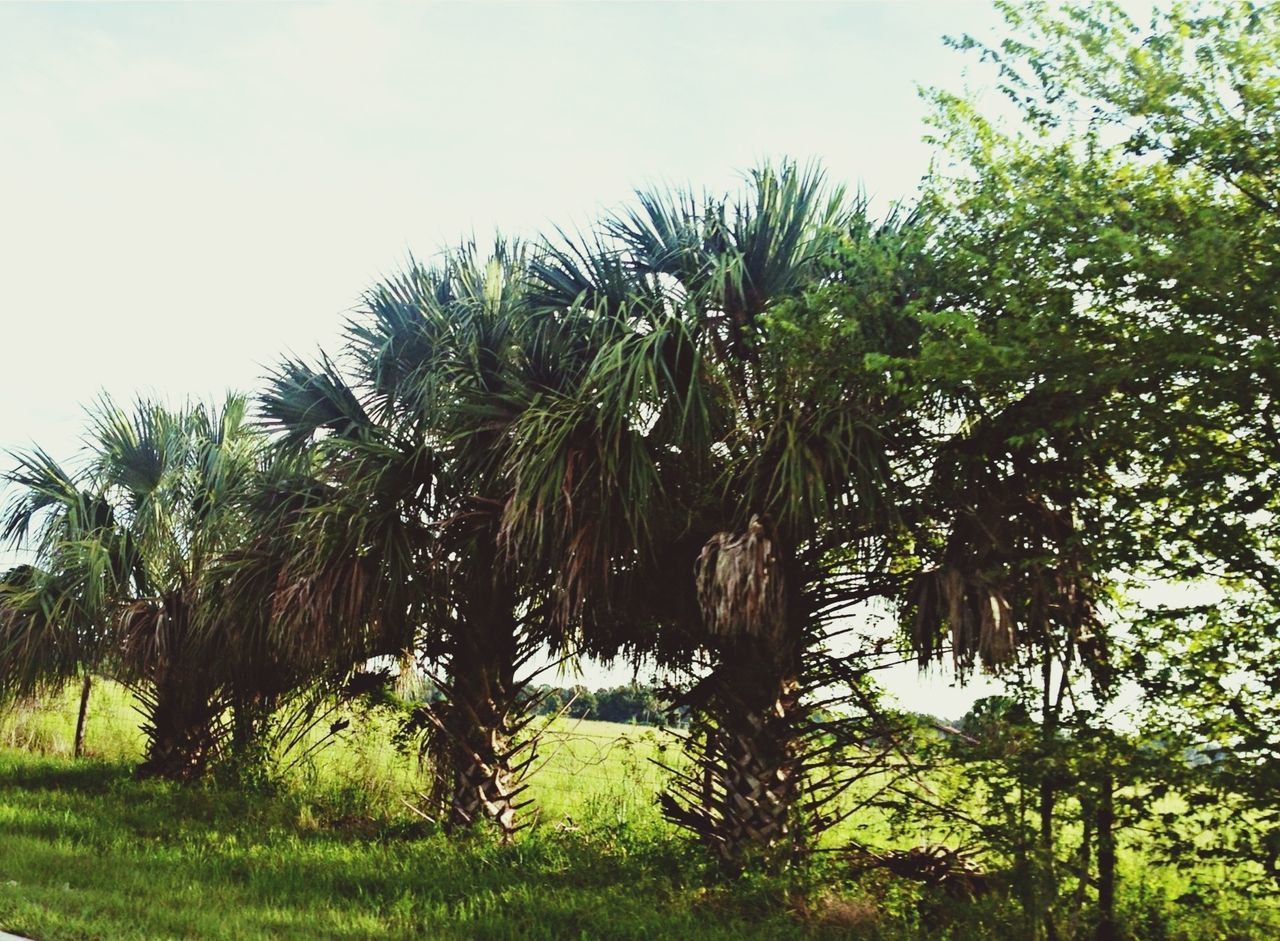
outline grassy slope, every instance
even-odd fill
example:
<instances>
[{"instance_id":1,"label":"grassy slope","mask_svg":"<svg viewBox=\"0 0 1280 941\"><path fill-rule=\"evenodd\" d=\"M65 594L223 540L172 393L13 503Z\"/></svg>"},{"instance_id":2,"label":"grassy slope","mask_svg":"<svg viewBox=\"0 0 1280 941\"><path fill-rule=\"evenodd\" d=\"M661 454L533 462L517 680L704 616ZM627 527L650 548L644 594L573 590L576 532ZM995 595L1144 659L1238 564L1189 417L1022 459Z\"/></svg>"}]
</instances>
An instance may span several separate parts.
<instances>
[{"instance_id":1,"label":"grassy slope","mask_svg":"<svg viewBox=\"0 0 1280 941\"><path fill-rule=\"evenodd\" d=\"M785 902L785 886L748 884L728 893L706 890L692 857L659 819L652 798L664 775L649 759L674 756L661 733L643 728L589 722L557 725L548 736L534 790L540 808L537 825L514 846L502 847L483 835L460 843L447 840L403 805L419 780L413 764L389 746L385 723L373 718L296 773L274 796L248 795L215 785L187 788L131 780L130 767L140 744L126 698L117 688L96 688L89 730L90 761L72 762L67 756L74 716L72 696L0 723L0 927L39 939L286 938L631 938L658 939L880 937L888 939L1001 938L1020 936L1010 913L952 905L945 927L922 928L915 903L893 887L855 886L835 874L828 899L802 910ZM1173 914L1157 898L1144 937L1220 938L1269 936L1230 928L1223 908L1193 921ZM1158 879L1139 877L1128 882L1129 904L1166 893Z\"/></svg>"}]
</instances>

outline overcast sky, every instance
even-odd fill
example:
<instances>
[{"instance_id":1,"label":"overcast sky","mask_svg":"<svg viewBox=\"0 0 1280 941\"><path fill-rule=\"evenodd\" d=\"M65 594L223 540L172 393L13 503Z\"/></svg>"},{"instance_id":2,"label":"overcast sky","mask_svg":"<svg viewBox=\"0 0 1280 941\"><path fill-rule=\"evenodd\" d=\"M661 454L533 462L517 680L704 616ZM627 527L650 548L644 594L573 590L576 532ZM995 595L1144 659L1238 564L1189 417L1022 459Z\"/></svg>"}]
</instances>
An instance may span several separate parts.
<instances>
[{"instance_id":1,"label":"overcast sky","mask_svg":"<svg viewBox=\"0 0 1280 941\"><path fill-rule=\"evenodd\" d=\"M125 400L143 392L176 400L250 388L282 354L332 346L344 314L376 278L472 233L484 239L496 228L529 236L557 224L573 226L625 201L633 188L656 180L724 187L763 157L821 158L834 180L866 188L881 204L912 194L929 161L917 84L960 89L973 59L945 48L943 34L990 35L999 20L985 0L885 0L822 4L366 4L0 5L0 450L39 444L61 458L75 449L84 405L102 389ZM922 707L953 716L972 697L905 672L892 683Z\"/></svg>"}]
</instances>

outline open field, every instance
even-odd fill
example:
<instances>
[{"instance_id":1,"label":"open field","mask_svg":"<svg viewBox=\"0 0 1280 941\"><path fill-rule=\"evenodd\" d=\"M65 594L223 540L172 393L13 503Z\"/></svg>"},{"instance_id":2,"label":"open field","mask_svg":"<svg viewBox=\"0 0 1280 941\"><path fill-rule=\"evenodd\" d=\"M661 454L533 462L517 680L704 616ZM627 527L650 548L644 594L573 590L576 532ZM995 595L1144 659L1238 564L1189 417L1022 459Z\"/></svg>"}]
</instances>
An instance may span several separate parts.
<instances>
[{"instance_id":1,"label":"open field","mask_svg":"<svg viewBox=\"0 0 1280 941\"><path fill-rule=\"evenodd\" d=\"M413 762L392 749L383 722L371 718L272 793L245 793L213 783L192 788L132 779L130 765L140 744L122 692L104 683L95 689L88 740L91 757L76 763L68 755L74 713L69 699L10 715L0 728L0 928L47 941L74 939L439 938L443 939L680 938L1016 938L1019 930L1012 906L947 900L940 914L910 886L856 879L835 864L784 880L751 881L728 890L709 888L696 858L659 818L652 800L663 774L650 760L664 744L663 733L642 727L585 722L553 728L535 787L540 809L537 825L510 847L482 835L452 842L404 806L418 782ZM1257 914L1223 904L1212 910L1181 910L1169 900L1179 886L1128 853L1125 903L1138 938L1268 938ZM889 838L881 823L869 830Z\"/></svg>"},{"instance_id":2,"label":"open field","mask_svg":"<svg viewBox=\"0 0 1280 941\"><path fill-rule=\"evenodd\" d=\"M247 796L215 785L187 788L131 780L129 763L139 745L121 692L108 686L95 691L88 747L95 757L76 763L65 756L72 736L68 703L9 719L0 760L0 927L42 939L103 938L513 938L680 937L699 938L829 936L831 932L775 905L731 903L701 889L694 864L662 826L651 799L661 772L648 759L657 747L655 730L598 723L573 723L573 734L547 743L549 765L541 772L541 820L533 832L514 846L502 846L485 836L454 844L401 804L415 784L413 762L396 753L375 723L357 730L277 794Z\"/></svg>"}]
</instances>

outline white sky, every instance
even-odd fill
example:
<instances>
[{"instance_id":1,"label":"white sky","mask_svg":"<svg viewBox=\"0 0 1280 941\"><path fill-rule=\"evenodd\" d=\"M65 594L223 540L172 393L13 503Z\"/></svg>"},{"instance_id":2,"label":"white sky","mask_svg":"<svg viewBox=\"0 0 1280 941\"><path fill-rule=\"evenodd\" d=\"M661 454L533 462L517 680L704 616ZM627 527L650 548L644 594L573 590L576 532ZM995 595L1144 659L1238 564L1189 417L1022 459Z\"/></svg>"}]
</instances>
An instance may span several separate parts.
<instances>
[{"instance_id":1,"label":"white sky","mask_svg":"<svg viewBox=\"0 0 1280 941\"><path fill-rule=\"evenodd\" d=\"M942 34L989 35L999 18L979 0L884 0L825 4L403 4L0 5L0 451L40 444L60 458L75 450L84 405L103 389L124 400L142 392L177 399L251 388L281 354L333 346L343 315L376 278L473 232L483 239L496 228L523 235L587 221L650 181L724 187L762 157L822 158L833 180L865 186L880 202L911 194L928 164L917 83L959 90L973 60L943 47ZM973 697L907 670L891 682L917 709L958 716Z\"/></svg>"}]
</instances>

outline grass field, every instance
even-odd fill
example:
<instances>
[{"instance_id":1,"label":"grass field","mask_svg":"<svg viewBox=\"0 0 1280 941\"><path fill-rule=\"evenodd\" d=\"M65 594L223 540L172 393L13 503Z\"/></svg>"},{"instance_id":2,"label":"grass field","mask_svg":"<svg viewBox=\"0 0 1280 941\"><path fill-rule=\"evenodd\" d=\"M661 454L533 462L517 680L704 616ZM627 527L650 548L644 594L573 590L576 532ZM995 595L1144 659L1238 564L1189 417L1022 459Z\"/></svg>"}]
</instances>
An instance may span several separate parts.
<instances>
[{"instance_id":1,"label":"grass field","mask_svg":"<svg viewBox=\"0 0 1280 941\"><path fill-rule=\"evenodd\" d=\"M1020 929L1009 905L950 902L942 916L925 917L914 888L883 881L858 881L835 865L803 875L805 894L788 880L746 881L728 890L711 887L694 853L659 819L653 799L664 773L650 760L671 744L658 730L600 723L559 723L548 735L534 789L539 808L537 823L514 845L504 846L483 833L458 841L447 839L405 805L420 782L414 762L391 747L385 721L375 716L354 724L349 736L268 792L249 793L217 784L185 787L133 780L130 769L141 743L123 692L103 684L96 689L89 721L89 758L74 762L68 755L75 709L70 698L9 714L0 726L0 928L45 941L66 939L273 938L583 939L1018 938ZM1198 914L1171 909L1172 886L1131 858L1126 901L1138 938L1271 938L1256 912L1222 907ZM885 835L879 821L866 827Z\"/></svg>"}]
</instances>

